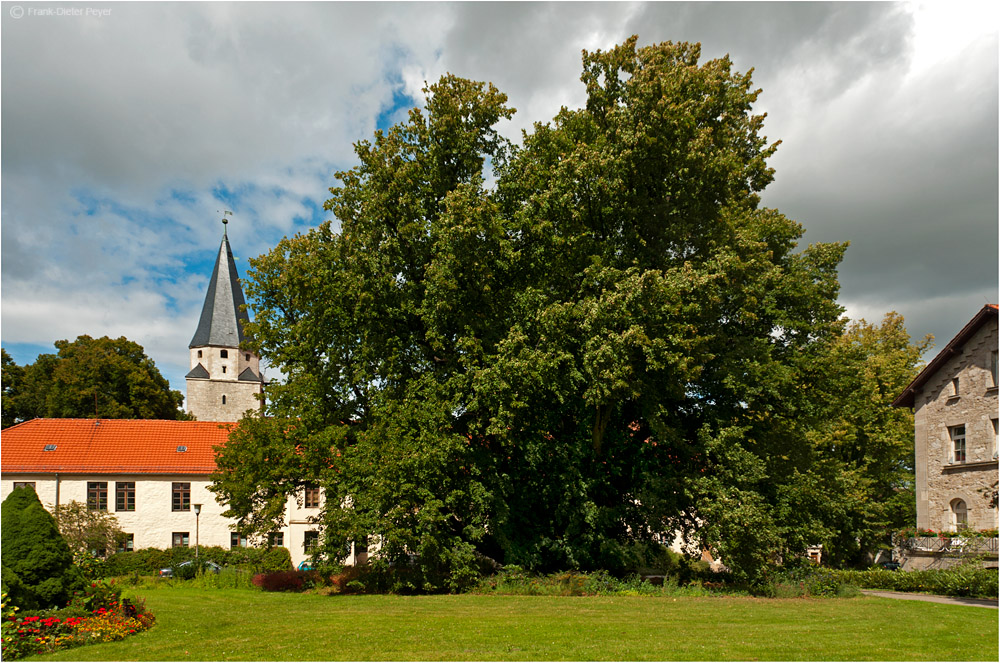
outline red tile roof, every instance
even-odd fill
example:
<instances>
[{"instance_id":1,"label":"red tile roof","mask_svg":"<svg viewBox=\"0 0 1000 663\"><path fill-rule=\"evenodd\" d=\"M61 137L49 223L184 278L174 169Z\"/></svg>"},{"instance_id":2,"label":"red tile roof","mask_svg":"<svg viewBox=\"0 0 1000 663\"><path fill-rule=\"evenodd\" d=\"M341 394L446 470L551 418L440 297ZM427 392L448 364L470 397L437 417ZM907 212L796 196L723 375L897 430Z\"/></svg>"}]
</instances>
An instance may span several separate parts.
<instances>
[{"instance_id":1,"label":"red tile roof","mask_svg":"<svg viewBox=\"0 0 1000 663\"><path fill-rule=\"evenodd\" d=\"M44 473L53 472L99 474L209 474L215 470L214 447L226 443L232 423L185 421L85 419L35 419L4 429L0 435L0 470L4 473ZM53 450L45 451L46 445L56 445ZM185 446L187 451L179 452L178 446Z\"/></svg>"},{"instance_id":2,"label":"red tile roof","mask_svg":"<svg viewBox=\"0 0 1000 663\"><path fill-rule=\"evenodd\" d=\"M891 404L896 407L913 407L915 403L915 394L943 365L950 358L990 319L995 319L998 315L998 304L986 304L914 379Z\"/></svg>"}]
</instances>

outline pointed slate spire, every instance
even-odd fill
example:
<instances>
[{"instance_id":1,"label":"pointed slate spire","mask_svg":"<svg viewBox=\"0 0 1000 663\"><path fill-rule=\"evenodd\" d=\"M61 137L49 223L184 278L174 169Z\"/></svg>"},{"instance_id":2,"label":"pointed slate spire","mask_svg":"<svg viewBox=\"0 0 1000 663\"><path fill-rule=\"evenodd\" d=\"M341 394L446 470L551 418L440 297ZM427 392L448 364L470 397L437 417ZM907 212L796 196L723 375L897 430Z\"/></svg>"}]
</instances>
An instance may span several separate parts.
<instances>
[{"instance_id":1,"label":"pointed slate spire","mask_svg":"<svg viewBox=\"0 0 1000 663\"><path fill-rule=\"evenodd\" d=\"M190 343L189 348L208 346L238 347L243 339L243 323L250 320L243 308L245 301L225 227L228 221L223 218L224 232L216 263L211 278L197 329Z\"/></svg>"}]
</instances>

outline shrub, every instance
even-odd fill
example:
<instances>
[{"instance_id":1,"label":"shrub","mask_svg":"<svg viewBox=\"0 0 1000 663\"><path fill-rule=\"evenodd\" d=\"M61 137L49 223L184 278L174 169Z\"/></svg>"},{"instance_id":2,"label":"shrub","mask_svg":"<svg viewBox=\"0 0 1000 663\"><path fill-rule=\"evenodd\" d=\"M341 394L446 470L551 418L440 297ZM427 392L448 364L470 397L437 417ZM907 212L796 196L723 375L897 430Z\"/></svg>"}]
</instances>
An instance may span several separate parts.
<instances>
[{"instance_id":1,"label":"shrub","mask_svg":"<svg viewBox=\"0 0 1000 663\"><path fill-rule=\"evenodd\" d=\"M278 571L280 572L261 573L254 576L252 581L254 585L265 591L302 591L310 588L316 584L319 574L315 571Z\"/></svg>"},{"instance_id":2,"label":"shrub","mask_svg":"<svg viewBox=\"0 0 1000 663\"><path fill-rule=\"evenodd\" d=\"M144 548L134 551L117 553L108 557L104 566L104 576L157 575L160 569L173 566L195 558L195 548L172 548L164 550L153 548ZM253 574L292 569L290 554L286 548L276 547L268 549L260 548L241 547L232 550L216 546L200 546L199 559L211 560L225 567L233 566Z\"/></svg>"},{"instance_id":3,"label":"shrub","mask_svg":"<svg viewBox=\"0 0 1000 663\"><path fill-rule=\"evenodd\" d=\"M510 595L583 596L608 595L630 596L643 595L708 595L712 588L703 587L699 581L686 587L679 587L675 578L656 585L634 574L625 578L617 578L604 571L585 573L573 571L554 573L547 576L530 575L518 566L511 565L502 568L497 574L483 580L470 591L474 593L492 593Z\"/></svg>"},{"instance_id":4,"label":"shrub","mask_svg":"<svg viewBox=\"0 0 1000 663\"><path fill-rule=\"evenodd\" d=\"M90 614L99 609L108 609L120 603L121 589L112 579L108 581L95 581L85 585L82 590L75 591L65 610L66 614L81 615Z\"/></svg>"},{"instance_id":5,"label":"shrub","mask_svg":"<svg viewBox=\"0 0 1000 663\"><path fill-rule=\"evenodd\" d=\"M89 510L86 503L73 500L59 507L56 520L60 531L77 561L86 557L94 558L94 553L102 556L107 552L114 551L123 539L124 535L116 515L107 511Z\"/></svg>"},{"instance_id":6,"label":"shrub","mask_svg":"<svg viewBox=\"0 0 1000 663\"><path fill-rule=\"evenodd\" d=\"M2 548L3 588L16 606L30 610L64 605L72 592L82 586L83 580L79 570L74 566L71 551L57 529L55 520L42 506L32 487L20 487L13 490L2 504Z\"/></svg>"},{"instance_id":7,"label":"shrub","mask_svg":"<svg viewBox=\"0 0 1000 663\"><path fill-rule=\"evenodd\" d=\"M349 566L343 568L341 572L332 576L330 580L331 585L337 593L350 594L365 593L368 586L366 582L367 571L367 567L361 566Z\"/></svg>"},{"instance_id":8,"label":"shrub","mask_svg":"<svg viewBox=\"0 0 1000 663\"><path fill-rule=\"evenodd\" d=\"M906 592L924 592L951 596L966 597L998 598L997 573L996 569L987 569L975 561L962 565L945 569L933 569L914 571L891 571L879 568L875 568L862 571L840 571L834 572L847 582L864 588Z\"/></svg>"}]
</instances>

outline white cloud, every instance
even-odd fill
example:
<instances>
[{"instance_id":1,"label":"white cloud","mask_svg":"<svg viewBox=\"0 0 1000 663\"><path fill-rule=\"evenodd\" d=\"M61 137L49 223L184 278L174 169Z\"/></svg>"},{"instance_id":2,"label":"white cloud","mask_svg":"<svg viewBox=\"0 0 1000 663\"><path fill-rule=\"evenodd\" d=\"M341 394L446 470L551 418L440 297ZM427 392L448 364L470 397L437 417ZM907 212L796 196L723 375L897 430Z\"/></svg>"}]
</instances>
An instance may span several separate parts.
<instances>
[{"instance_id":1,"label":"white cloud","mask_svg":"<svg viewBox=\"0 0 1000 663\"><path fill-rule=\"evenodd\" d=\"M769 137L785 141L774 160L779 176L764 199L806 225L808 241L852 241L841 277L848 308L875 320L892 307L907 316L915 335L962 325L985 297L996 299L997 135L997 12L993 4L795 3L114 3L111 16L93 20L26 18L2 22L2 305L4 342L47 343L79 333L125 335L143 344L179 389L199 309L220 235L219 210L235 211L229 232L243 274L247 258L269 250L283 235L300 231L327 197L334 171L354 165L353 141L367 137L400 93L419 100L421 87L446 72L496 83L519 113L499 129L514 141L536 121L549 121L561 106L580 107L586 96L579 79L581 49L608 48L638 31L641 42L701 40L706 58L730 53L738 70L755 66ZM963 254L960 265L927 260L927 255Z\"/></svg>"}]
</instances>

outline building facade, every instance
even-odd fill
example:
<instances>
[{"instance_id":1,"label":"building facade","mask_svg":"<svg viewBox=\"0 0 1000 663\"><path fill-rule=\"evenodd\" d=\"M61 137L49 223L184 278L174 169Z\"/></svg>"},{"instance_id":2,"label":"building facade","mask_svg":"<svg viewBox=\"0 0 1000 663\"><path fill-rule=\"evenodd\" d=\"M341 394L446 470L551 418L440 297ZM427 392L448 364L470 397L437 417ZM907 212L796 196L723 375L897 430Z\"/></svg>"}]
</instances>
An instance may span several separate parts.
<instances>
[{"instance_id":1,"label":"building facade","mask_svg":"<svg viewBox=\"0 0 1000 663\"><path fill-rule=\"evenodd\" d=\"M898 407L911 407L914 413L915 475L917 527L938 532L991 529L998 527L997 510L994 499L998 478L998 310L996 305L986 305L918 375L892 404Z\"/></svg>"},{"instance_id":2,"label":"building facade","mask_svg":"<svg viewBox=\"0 0 1000 663\"><path fill-rule=\"evenodd\" d=\"M125 549L212 546L276 545L288 548L295 565L307 559L319 535L316 519L324 502L320 488L305 485L297 496L289 499L284 526L269 534L266 541L251 541L236 529L236 522L222 515L226 508L209 489L215 466L214 447L225 444L234 423L145 420L69 419L34 419L3 430L1 488L3 500L20 484L31 484L45 507L55 514L59 507L74 501L87 504L89 509L114 513L127 539ZM346 563L356 563L352 555Z\"/></svg>"}]
</instances>

